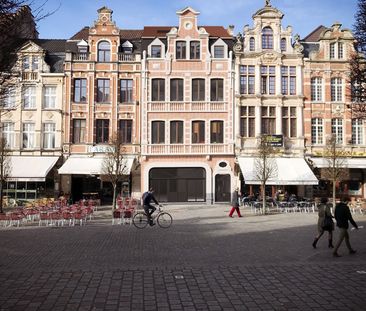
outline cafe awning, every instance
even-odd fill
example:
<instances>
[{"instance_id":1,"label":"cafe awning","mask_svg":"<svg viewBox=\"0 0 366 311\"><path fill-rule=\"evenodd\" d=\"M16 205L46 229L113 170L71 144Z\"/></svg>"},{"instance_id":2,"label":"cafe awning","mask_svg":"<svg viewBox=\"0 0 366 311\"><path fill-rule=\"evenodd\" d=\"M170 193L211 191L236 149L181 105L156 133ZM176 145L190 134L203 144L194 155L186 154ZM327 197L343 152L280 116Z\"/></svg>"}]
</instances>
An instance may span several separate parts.
<instances>
[{"instance_id":1,"label":"cafe awning","mask_svg":"<svg viewBox=\"0 0 366 311\"><path fill-rule=\"evenodd\" d=\"M343 161L339 162L340 163L342 167L346 168L365 169L366 169L366 158L348 158ZM329 167L329 162L326 158L320 157L312 157L310 160L313 162L315 167L320 168L324 168Z\"/></svg>"},{"instance_id":2,"label":"cafe awning","mask_svg":"<svg viewBox=\"0 0 366 311\"><path fill-rule=\"evenodd\" d=\"M82 175L104 175L104 162L106 158L101 156L99 157L94 157L70 156L58 171L59 174ZM134 157L125 157L125 166L124 175L128 175L130 174L134 159Z\"/></svg>"},{"instance_id":3,"label":"cafe awning","mask_svg":"<svg viewBox=\"0 0 366 311\"><path fill-rule=\"evenodd\" d=\"M273 158L273 164L277 169L276 175L269 179L266 184L269 185L318 185L318 180L306 162L303 158ZM256 159L255 157L239 157L238 159L241 170L246 184L253 184L257 185L262 184L260 180L256 175L256 167L255 163Z\"/></svg>"},{"instance_id":4,"label":"cafe awning","mask_svg":"<svg viewBox=\"0 0 366 311\"><path fill-rule=\"evenodd\" d=\"M47 175L56 163L59 157L35 156L10 156L10 160L9 163L11 168L7 181L35 182L44 182Z\"/></svg>"}]
</instances>

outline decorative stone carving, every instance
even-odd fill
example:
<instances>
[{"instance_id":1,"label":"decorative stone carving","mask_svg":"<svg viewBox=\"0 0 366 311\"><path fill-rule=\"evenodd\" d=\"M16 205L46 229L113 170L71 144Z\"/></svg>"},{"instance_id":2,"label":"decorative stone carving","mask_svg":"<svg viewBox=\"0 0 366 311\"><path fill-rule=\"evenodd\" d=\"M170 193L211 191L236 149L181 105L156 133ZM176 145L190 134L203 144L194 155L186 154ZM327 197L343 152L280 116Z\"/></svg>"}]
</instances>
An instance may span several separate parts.
<instances>
[{"instance_id":1,"label":"decorative stone carving","mask_svg":"<svg viewBox=\"0 0 366 311\"><path fill-rule=\"evenodd\" d=\"M264 54L263 54L261 58L263 64L270 64L275 63L278 58L277 54L269 52Z\"/></svg>"},{"instance_id":2,"label":"decorative stone carving","mask_svg":"<svg viewBox=\"0 0 366 311\"><path fill-rule=\"evenodd\" d=\"M243 49L243 42L242 44L243 40L242 35L240 32L236 35L236 43L235 43L233 48L234 50L234 52L241 52Z\"/></svg>"},{"instance_id":3,"label":"decorative stone carving","mask_svg":"<svg viewBox=\"0 0 366 311\"><path fill-rule=\"evenodd\" d=\"M47 114L47 118L50 119L52 119L54 115L53 114L52 112L48 112Z\"/></svg>"},{"instance_id":4,"label":"decorative stone carving","mask_svg":"<svg viewBox=\"0 0 366 311\"><path fill-rule=\"evenodd\" d=\"M300 42L300 37L297 33L294 37L295 42L294 43L294 48L296 52L301 53L303 52L304 48L302 44Z\"/></svg>"}]
</instances>

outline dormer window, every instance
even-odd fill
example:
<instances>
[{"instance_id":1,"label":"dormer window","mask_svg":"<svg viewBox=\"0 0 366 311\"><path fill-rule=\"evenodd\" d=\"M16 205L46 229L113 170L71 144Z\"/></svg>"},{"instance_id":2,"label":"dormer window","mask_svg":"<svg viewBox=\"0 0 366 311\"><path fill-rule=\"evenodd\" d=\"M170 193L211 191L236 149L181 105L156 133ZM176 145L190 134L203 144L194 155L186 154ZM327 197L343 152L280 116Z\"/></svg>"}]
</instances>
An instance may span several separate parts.
<instances>
[{"instance_id":1,"label":"dormer window","mask_svg":"<svg viewBox=\"0 0 366 311\"><path fill-rule=\"evenodd\" d=\"M85 40L81 40L77 45L78 51L78 53L85 54L88 52L88 44Z\"/></svg>"},{"instance_id":2,"label":"dormer window","mask_svg":"<svg viewBox=\"0 0 366 311\"><path fill-rule=\"evenodd\" d=\"M161 51L162 47L159 45L152 45L151 48L151 57L156 58L161 58Z\"/></svg>"},{"instance_id":3,"label":"dormer window","mask_svg":"<svg viewBox=\"0 0 366 311\"><path fill-rule=\"evenodd\" d=\"M122 53L131 54L133 51L133 46L131 42L127 41L123 43L122 46Z\"/></svg>"},{"instance_id":4,"label":"dormer window","mask_svg":"<svg viewBox=\"0 0 366 311\"><path fill-rule=\"evenodd\" d=\"M255 39L254 37L250 37L249 42L249 50L251 51L255 51Z\"/></svg>"},{"instance_id":5,"label":"dormer window","mask_svg":"<svg viewBox=\"0 0 366 311\"><path fill-rule=\"evenodd\" d=\"M216 46L214 46L214 58L224 58L225 56L225 47L220 45Z\"/></svg>"},{"instance_id":6,"label":"dormer window","mask_svg":"<svg viewBox=\"0 0 366 311\"><path fill-rule=\"evenodd\" d=\"M338 59L343 59L343 44L344 43L340 42L338 44Z\"/></svg>"},{"instance_id":7,"label":"dormer window","mask_svg":"<svg viewBox=\"0 0 366 311\"><path fill-rule=\"evenodd\" d=\"M281 41L280 48L281 46L281 52L285 52L287 49L287 45L286 38L282 38Z\"/></svg>"},{"instance_id":8,"label":"dormer window","mask_svg":"<svg viewBox=\"0 0 366 311\"><path fill-rule=\"evenodd\" d=\"M24 56L23 59L23 70L29 70L30 68L30 60L29 56Z\"/></svg>"},{"instance_id":9,"label":"dormer window","mask_svg":"<svg viewBox=\"0 0 366 311\"><path fill-rule=\"evenodd\" d=\"M101 41L98 45L98 61L101 62L109 62L111 57L110 50L110 43L106 41Z\"/></svg>"},{"instance_id":10,"label":"dormer window","mask_svg":"<svg viewBox=\"0 0 366 311\"><path fill-rule=\"evenodd\" d=\"M37 56L33 56L32 61L32 70L34 71L38 70L39 66L39 57Z\"/></svg>"},{"instance_id":11,"label":"dormer window","mask_svg":"<svg viewBox=\"0 0 366 311\"><path fill-rule=\"evenodd\" d=\"M331 43L330 46L330 53L329 55L330 59L334 59L335 57L335 43Z\"/></svg>"},{"instance_id":12,"label":"dormer window","mask_svg":"<svg viewBox=\"0 0 366 311\"><path fill-rule=\"evenodd\" d=\"M344 47L342 42L333 42L329 44L329 58L332 59L343 59L344 55Z\"/></svg>"},{"instance_id":13,"label":"dormer window","mask_svg":"<svg viewBox=\"0 0 366 311\"><path fill-rule=\"evenodd\" d=\"M273 30L269 27L264 27L262 31L262 49L273 49Z\"/></svg>"}]
</instances>

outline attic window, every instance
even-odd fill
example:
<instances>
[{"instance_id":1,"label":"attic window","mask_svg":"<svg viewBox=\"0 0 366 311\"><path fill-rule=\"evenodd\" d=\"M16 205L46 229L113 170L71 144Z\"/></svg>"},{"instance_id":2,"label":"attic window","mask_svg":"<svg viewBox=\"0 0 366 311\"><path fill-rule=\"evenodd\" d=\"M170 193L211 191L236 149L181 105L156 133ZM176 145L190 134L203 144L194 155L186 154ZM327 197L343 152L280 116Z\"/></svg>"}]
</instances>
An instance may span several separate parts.
<instances>
[{"instance_id":1,"label":"attic window","mask_svg":"<svg viewBox=\"0 0 366 311\"><path fill-rule=\"evenodd\" d=\"M225 54L225 50L224 46L220 45L216 46L214 46L214 58L224 58Z\"/></svg>"},{"instance_id":2,"label":"attic window","mask_svg":"<svg viewBox=\"0 0 366 311\"><path fill-rule=\"evenodd\" d=\"M156 58L161 58L161 49L162 49L160 45L152 45L151 48L151 57Z\"/></svg>"},{"instance_id":3,"label":"attic window","mask_svg":"<svg viewBox=\"0 0 366 311\"><path fill-rule=\"evenodd\" d=\"M78 52L81 53L87 53L88 48L86 47L88 46L78 46Z\"/></svg>"},{"instance_id":4,"label":"attic window","mask_svg":"<svg viewBox=\"0 0 366 311\"><path fill-rule=\"evenodd\" d=\"M125 53L129 53L129 54L133 52L133 46L131 42L127 41L123 43L121 47L122 48L122 52Z\"/></svg>"}]
</instances>

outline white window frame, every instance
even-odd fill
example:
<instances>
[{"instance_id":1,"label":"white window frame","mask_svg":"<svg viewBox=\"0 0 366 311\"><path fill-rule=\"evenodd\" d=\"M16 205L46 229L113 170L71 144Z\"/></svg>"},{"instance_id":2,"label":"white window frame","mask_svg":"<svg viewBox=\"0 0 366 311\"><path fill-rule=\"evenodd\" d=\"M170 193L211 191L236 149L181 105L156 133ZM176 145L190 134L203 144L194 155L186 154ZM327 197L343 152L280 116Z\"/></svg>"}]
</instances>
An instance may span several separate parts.
<instances>
[{"instance_id":1,"label":"white window frame","mask_svg":"<svg viewBox=\"0 0 366 311\"><path fill-rule=\"evenodd\" d=\"M24 97L23 108L26 109L35 109L36 107L36 92L37 90L35 86L26 86L24 90Z\"/></svg>"},{"instance_id":2,"label":"white window frame","mask_svg":"<svg viewBox=\"0 0 366 311\"><path fill-rule=\"evenodd\" d=\"M331 77L331 101L334 102L341 102L343 99L343 83L342 78L337 77L333 77L332 79Z\"/></svg>"},{"instance_id":3,"label":"white window frame","mask_svg":"<svg viewBox=\"0 0 366 311\"><path fill-rule=\"evenodd\" d=\"M321 102L323 99L323 79L320 77L312 77L311 80L311 101L316 102Z\"/></svg>"},{"instance_id":4,"label":"white window frame","mask_svg":"<svg viewBox=\"0 0 366 311\"><path fill-rule=\"evenodd\" d=\"M16 92L14 88L10 88L7 93L6 96L4 104L4 108L6 109L10 109L15 108L16 104Z\"/></svg>"},{"instance_id":5,"label":"white window frame","mask_svg":"<svg viewBox=\"0 0 366 311\"><path fill-rule=\"evenodd\" d=\"M11 149L14 148L15 140L14 122L3 122L1 126L2 126L2 133L4 139L5 137L7 147Z\"/></svg>"},{"instance_id":6,"label":"white window frame","mask_svg":"<svg viewBox=\"0 0 366 311\"><path fill-rule=\"evenodd\" d=\"M220 38L211 46L211 52L212 58L215 58L215 53L214 48L217 46L223 46L224 48L224 57L222 58L216 58L219 59L223 59L228 58L228 47L226 43Z\"/></svg>"},{"instance_id":7,"label":"white window frame","mask_svg":"<svg viewBox=\"0 0 366 311\"><path fill-rule=\"evenodd\" d=\"M22 130L22 148L25 149L34 149L35 147L35 123L23 123Z\"/></svg>"},{"instance_id":8,"label":"white window frame","mask_svg":"<svg viewBox=\"0 0 366 311\"><path fill-rule=\"evenodd\" d=\"M311 141L313 145L322 145L324 140L324 132L323 119L321 118L312 118L311 123Z\"/></svg>"},{"instance_id":9,"label":"white window frame","mask_svg":"<svg viewBox=\"0 0 366 311\"><path fill-rule=\"evenodd\" d=\"M54 149L55 147L55 139L56 125L55 123L47 122L45 124L44 122L42 126L43 130L43 149Z\"/></svg>"},{"instance_id":10,"label":"white window frame","mask_svg":"<svg viewBox=\"0 0 366 311\"><path fill-rule=\"evenodd\" d=\"M336 144L338 144L342 145L343 143L343 120L340 118L332 118L331 121L331 129L332 135L334 135L336 140Z\"/></svg>"},{"instance_id":11,"label":"white window frame","mask_svg":"<svg viewBox=\"0 0 366 311\"><path fill-rule=\"evenodd\" d=\"M52 109L56 108L56 102L57 86L53 86L49 85L44 87L44 103L43 107L46 109Z\"/></svg>"},{"instance_id":12,"label":"white window frame","mask_svg":"<svg viewBox=\"0 0 366 311\"><path fill-rule=\"evenodd\" d=\"M352 118L352 144L355 145L363 145L364 143L364 137L363 120L358 118L354 118L353 120Z\"/></svg>"}]
</instances>

